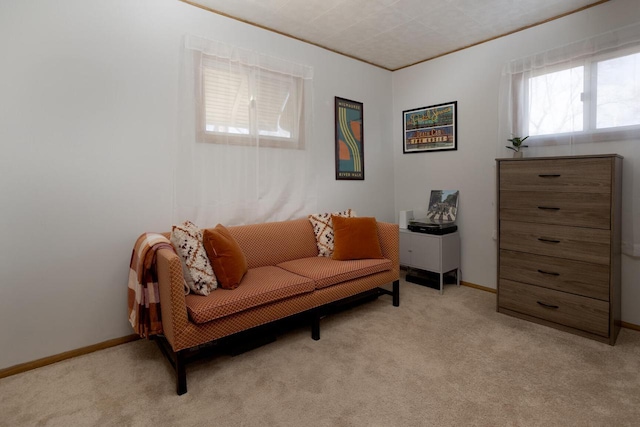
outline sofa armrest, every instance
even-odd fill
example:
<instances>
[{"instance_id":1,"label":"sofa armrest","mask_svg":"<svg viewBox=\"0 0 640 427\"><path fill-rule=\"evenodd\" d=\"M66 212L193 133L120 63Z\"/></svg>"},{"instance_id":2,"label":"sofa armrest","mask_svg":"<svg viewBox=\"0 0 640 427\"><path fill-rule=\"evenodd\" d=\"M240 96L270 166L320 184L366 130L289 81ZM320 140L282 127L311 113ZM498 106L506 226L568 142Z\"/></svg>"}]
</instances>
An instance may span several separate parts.
<instances>
[{"instance_id":1,"label":"sofa armrest","mask_svg":"<svg viewBox=\"0 0 640 427\"><path fill-rule=\"evenodd\" d=\"M394 223L377 222L378 232L382 253L384 257L391 260L393 265L393 269L399 273L399 225Z\"/></svg>"},{"instance_id":2,"label":"sofa armrest","mask_svg":"<svg viewBox=\"0 0 640 427\"><path fill-rule=\"evenodd\" d=\"M185 299L184 281L182 265L178 256L172 251L168 249L160 249L157 253L157 262L158 280L163 329L165 337L175 350L176 339L186 328L188 324L188 318Z\"/></svg>"}]
</instances>

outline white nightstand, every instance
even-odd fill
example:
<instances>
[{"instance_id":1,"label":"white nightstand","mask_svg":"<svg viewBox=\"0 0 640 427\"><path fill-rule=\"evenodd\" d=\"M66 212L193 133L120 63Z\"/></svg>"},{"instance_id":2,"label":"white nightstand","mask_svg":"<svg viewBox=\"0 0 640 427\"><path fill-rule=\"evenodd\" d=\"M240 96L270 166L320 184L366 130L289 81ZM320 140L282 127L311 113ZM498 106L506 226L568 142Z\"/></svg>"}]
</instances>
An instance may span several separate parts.
<instances>
[{"instance_id":1,"label":"white nightstand","mask_svg":"<svg viewBox=\"0 0 640 427\"><path fill-rule=\"evenodd\" d=\"M405 229L400 229L399 241L400 251L400 265L412 268L438 273L440 280L440 293L443 294L443 274L455 270L456 270L456 280L458 287L460 284L460 239L458 231L444 235L437 235L415 232Z\"/></svg>"}]
</instances>

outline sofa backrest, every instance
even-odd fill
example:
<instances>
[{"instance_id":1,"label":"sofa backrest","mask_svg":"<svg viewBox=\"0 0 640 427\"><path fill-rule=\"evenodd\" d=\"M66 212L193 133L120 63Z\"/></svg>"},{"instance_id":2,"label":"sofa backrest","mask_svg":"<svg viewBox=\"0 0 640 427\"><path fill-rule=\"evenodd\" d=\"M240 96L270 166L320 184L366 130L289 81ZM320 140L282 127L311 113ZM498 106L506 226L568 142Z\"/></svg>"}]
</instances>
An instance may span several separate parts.
<instances>
[{"instance_id":1,"label":"sofa backrest","mask_svg":"<svg viewBox=\"0 0 640 427\"><path fill-rule=\"evenodd\" d=\"M306 218L293 220L226 227L229 231L241 248L246 256L249 268L273 265L295 259L318 256L318 252L315 235L310 221Z\"/></svg>"}]
</instances>

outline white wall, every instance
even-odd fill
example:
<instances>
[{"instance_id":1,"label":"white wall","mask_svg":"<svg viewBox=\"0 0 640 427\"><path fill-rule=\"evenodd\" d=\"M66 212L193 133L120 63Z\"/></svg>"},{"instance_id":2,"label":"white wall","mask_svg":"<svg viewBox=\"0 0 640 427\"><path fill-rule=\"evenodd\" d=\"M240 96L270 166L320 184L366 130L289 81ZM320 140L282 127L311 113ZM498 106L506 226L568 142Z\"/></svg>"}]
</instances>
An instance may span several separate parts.
<instances>
[{"instance_id":1,"label":"white wall","mask_svg":"<svg viewBox=\"0 0 640 427\"><path fill-rule=\"evenodd\" d=\"M463 280L495 288L495 193L494 163L497 132L497 96L501 65L507 60L544 50L640 20L640 4L635 0L615 0L574 15L407 69L391 73L300 42L206 12L175 0L30 0L3 0L0 4L0 204L0 302L0 369L132 333L126 317L126 279L132 244L143 231L166 231L171 225L172 152L177 121L179 48L182 36L188 32L314 66L314 142L317 146L318 211L354 208L361 214L393 222L399 210L425 209L430 188L460 189L461 193L459 224L462 236ZM402 155L401 135L402 110L458 100L459 146L458 151ZM334 181L334 95L364 103L366 181ZM640 325L640 260L624 256L623 261L623 320ZM625 194L633 194L629 177L639 176L633 165L640 160L636 149L602 145L601 151L618 151L625 156Z\"/></svg>"},{"instance_id":2,"label":"white wall","mask_svg":"<svg viewBox=\"0 0 640 427\"><path fill-rule=\"evenodd\" d=\"M3 0L0 6L0 203L0 233L3 237L0 260L0 369L10 366L133 333L127 321L126 284L132 245L141 232L170 230L172 207L172 150L177 122L179 48L183 34L188 32L314 66L314 144L318 145L319 212L353 207L361 214L393 222L394 215L391 119L391 73L294 40L206 12L176 0L62 0ZM365 181L334 181L334 95L364 103Z\"/></svg>"},{"instance_id":3,"label":"white wall","mask_svg":"<svg viewBox=\"0 0 640 427\"><path fill-rule=\"evenodd\" d=\"M495 200L496 196L495 171L495 159L498 152L498 91L502 66L509 60L529 55L640 21L640 3L636 0L613 0L596 7L508 36L393 73L393 125L395 173L395 210L426 209L426 201L430 189L460 189L459 223L462 243L462 280L492 288L496 288L496 243L491 236L496 226ZM402 110L458 100L458 123L459 147L457 151L410 154L402 154ZM632 187L638 182L638 170L640 159L640 140L622 143L601 143L577 148L575 154L616 152L624 156L623 197L623 241L631 243L633 234L640 232L640 218L634 218L628 213L632 205L640 206L638 191ZM622 255L622 319L627 322L640 324L640 259Z\"/></svg>"}]
</instances>

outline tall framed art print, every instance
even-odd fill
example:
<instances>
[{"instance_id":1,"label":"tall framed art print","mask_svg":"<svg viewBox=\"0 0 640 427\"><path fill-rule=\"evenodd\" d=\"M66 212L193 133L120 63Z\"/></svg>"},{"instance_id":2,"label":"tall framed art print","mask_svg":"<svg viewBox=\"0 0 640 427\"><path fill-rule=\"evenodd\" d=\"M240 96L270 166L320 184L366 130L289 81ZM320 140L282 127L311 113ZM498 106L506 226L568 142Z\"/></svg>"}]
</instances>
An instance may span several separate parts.
<instances>
[{"instance_id":1,"label":"tall framed art print","mask_svg":"<svg viewBox=\"0 0 640 427\"><path fill-rule=\"evenodd\" d=\"M363 126L363 103L335 97L335 151L336 173L336 180L364 180L364 149Z\"/></svg>"}]
</instances>

